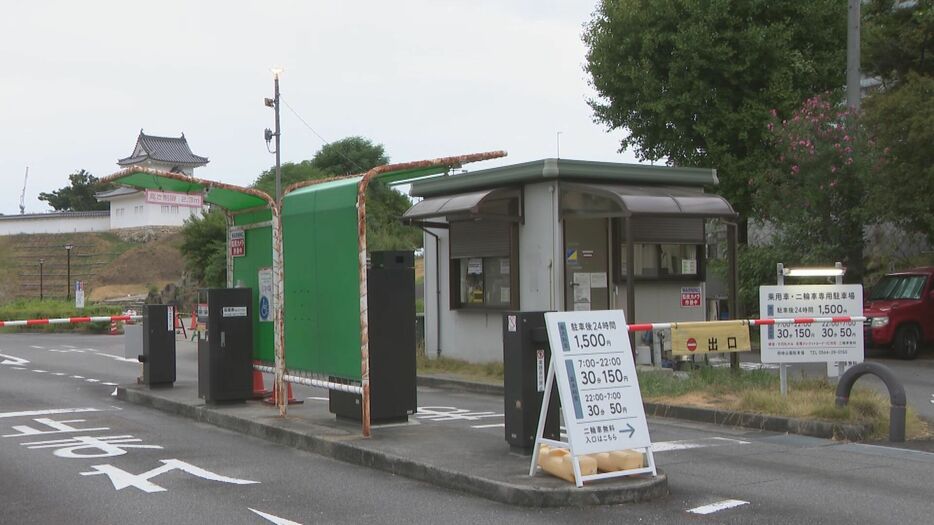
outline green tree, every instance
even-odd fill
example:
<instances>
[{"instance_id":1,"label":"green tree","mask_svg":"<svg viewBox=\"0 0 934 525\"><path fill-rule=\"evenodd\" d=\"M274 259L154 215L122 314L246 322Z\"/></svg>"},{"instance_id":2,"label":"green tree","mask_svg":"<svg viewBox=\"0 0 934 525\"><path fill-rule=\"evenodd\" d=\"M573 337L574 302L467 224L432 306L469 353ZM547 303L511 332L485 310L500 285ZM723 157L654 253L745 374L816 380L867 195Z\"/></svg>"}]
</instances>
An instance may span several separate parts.
<instances>
[{"instance_id":1,"label":"green tree","mask_svg":"<svg viewBox=\"0 0 934 525\"><path fill-rule=\"evenodd\" d=\"M363 137L352 136L326 145L319 150L312 159L296 163L286 163L281 168L282 189L295 182L353 174L361 174L377 166L389 163L383 146ZM372 181L367 196L367 241L370 250L412 249L421 246L422 237L419 229L401 224L401 215L411 206L411 201L406 196L378 181ZM254 183L254 187L273 195L275 186L275 169L271 168L262 173Z\"/></svg>"},{"instance_id":2,"label":"green tree","mask_svg":"<svg viewBox=\"0 0 934 525\"><path fill-rule=\"evenodd\" d=\"M861 64L863 72L868 75L880 77L885 85L889 87L913 73L925 76L934 76L934 0L920 0L913 2L905 2L901 0L872 0L862 5L861 22Z\"/></svg>"},{"instance_id":3,"label":"green tree","mask_svg":"<svg viewBox=\"0 0 934 525\"><path fill-rule=\"evenodd\" d=\"M847 279L861 284L864 271L864 226L879 221L871 212L872 204L866 195L885 163L884 156L870 136L859 115L848 110L837 95L826 94L810 98L788 120L780 120L776 115L767 127L771 131L775 157L770 168L754 179L754 206L758 216L771 222L780 231L773 242L804 263L827 263L840 260L847 266Z\"/></svg>"},{"instance_id":4,"label":"green tree","mask_svg":"<svg viewBox=\"0 0 934 525\"><path fill-rule=\"evenodd\" d=\"M281 187L283 191L290 185L297 182L328 177L328 174L312 165L311 161L306 160L297 163L287 162L281 165L280 169L281 175ZM262 191L271 196L275 196L275 167L272 167L264 172L253 182L253 187Z\"/></svg>"},{"instance_id":5,"label":"green tree","mask_svg":"<svg viewBox=\"0 0 934 525\"><path fill-rule=\"evenodd\" d=\"M878 146L884 148L889 158L883 175L872 188L872 200L875 212L882 218L910 230L926 235L929 241L934 243L934 102L934 77L909 73L903 82L884 92L869 97L865 104L865 116L868 126L873 130Z\"/></svg>"},{"instance_id":6,"label":"green tree","mask_svg":"<svg viewBox=\"0 0 934 525\"><path fill-rule=\"evenodd\" d=\"M804 99L842 84L845 78L846 2L835 0L668 0L601 0L582 37L588 47L586 69L600 98L589 101L597 121L612 129L628 130L620 149L632 147L642 160L664 160L677 165L701 165L717 168L721 183L719 190L745 218L751 209L749 177L765 165L769 156L766 126L770 110L777 109L779 115L789 115Z\"/></svg>"},{"instance_id":7,"label":"green tree","mask_svg":"<svg viewBox=\"0 0 934 525\"><path fill-rule=\"evenodd\" d=\"M80 211L109 210L109 202L100 202L94 197L95 193L109 190L114 187L109 184L100 184L97 178L83 169L69 175L70 185L51 192L43 192L38 195L39 200L45 201L56 211Z\"/></svg>"},{"instance_id":8,"label":"green tree","mask_svg":"<svg viewBox=\"0 0 934 525\"><path fill-rule=\"evenodd\" d=\"M219 211L213 211L201 217L195 216L186 221L182 229L183 242L180 248L186 263L186 268L194 280L205 287L226 287L226 220L223 213Z\"/></svg>"},{"instance_id":9,"label":"green tree","mask_svg":"<svg viewBox=\"0 0 934 525\"><path fill-rule=\"evenodd\" d=\"M380 144L375 144L368 139L357 136L351 136L324 146L317 152L311 161L313 166L333 176L356 174L361 174L377 166L387 164L390 160L385 154L384 147Z\"/></svg>"}]
</instances>

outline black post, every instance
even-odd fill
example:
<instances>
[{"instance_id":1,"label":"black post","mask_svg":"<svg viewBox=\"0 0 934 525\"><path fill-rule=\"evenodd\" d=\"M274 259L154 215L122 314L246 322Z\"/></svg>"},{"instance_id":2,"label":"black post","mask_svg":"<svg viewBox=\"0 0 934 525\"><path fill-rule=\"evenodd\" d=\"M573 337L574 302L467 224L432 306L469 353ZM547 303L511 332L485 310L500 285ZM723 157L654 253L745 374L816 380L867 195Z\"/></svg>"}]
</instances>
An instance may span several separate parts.
<instances>
[{"instance_id":1,"label":"black post","mask_svg":"<svg viewBox=\"0 0 934 525\"><path fill-rule=\"evenodd\" d=\"M71 251L74 246L70 243L65 245L66 253L67 256L66 261L66 300L70 300L71 281L70 274L70 257Z\"/></svg>"},{"instance_id":2,"label":"black post","mask_svg":"<svg viewBox=\"0 0 934 525\"><path fill-rule=\"evenodd\" d=\"M40 288L39 287L40 296L40 301L43 300L43 271L44 259L39 259L39 270L40 284L39 282Z\"/></svg>"}]
</instances>

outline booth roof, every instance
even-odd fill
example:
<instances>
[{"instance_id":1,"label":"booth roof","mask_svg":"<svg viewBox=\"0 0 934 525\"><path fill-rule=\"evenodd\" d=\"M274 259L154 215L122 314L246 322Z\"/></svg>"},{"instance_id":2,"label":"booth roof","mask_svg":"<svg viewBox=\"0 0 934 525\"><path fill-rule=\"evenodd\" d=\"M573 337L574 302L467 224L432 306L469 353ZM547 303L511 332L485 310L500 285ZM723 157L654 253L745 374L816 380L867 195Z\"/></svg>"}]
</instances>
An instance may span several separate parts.
<instances>
[{"instance_id":1,"label":"booth roof","mask_svg":"<svg viewBox=\"0 0 934 525\"><path fill-rule=\"evenodd\" d=\"M413 182L411 192L412 196L425 197L458 193L552 180L589 181L622 184L691 186L700 187L717 185L718 181L715 169L690 168L561 159L545 159L462 174L438 177Z\"/></svg>"}]
</instances>

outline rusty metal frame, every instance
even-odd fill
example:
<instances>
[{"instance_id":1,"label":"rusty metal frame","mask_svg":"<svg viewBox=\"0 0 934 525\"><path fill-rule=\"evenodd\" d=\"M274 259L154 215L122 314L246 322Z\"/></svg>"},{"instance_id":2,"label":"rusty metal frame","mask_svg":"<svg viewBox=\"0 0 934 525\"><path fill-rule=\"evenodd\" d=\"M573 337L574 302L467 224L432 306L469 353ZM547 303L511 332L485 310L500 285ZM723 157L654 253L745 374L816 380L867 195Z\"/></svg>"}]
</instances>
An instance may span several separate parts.
<instances>
[{"instance_id":1,"label":"rusty metal frame","mask_svg":"<svg viewBox=\"0 0 934 525\"><path fill-rule=\"evenodd\" d=\"M101 183L112 183L119 184L118 179L137 173L147 173L152 175L200 185L208 189L213 188L224 189L254 196L266 201L272 215L273 249L272 258L274 295L276 303L274 314L275 387L278 393L277 399L280 416L286 416L287 396L284 388L285 360L283 287L284 283L284 270L282 266L282 228L281 215L278 203L271 196L260 190L233 185L145 167L126 168L102 179ZM227 248L228 270L231 270L232 263ZM232 221L226 208L228 226ZM255 207L242 211L250 211L259 209ZM228 283L231 278L232 272L228 272Z\"/></svg>"},{"instance_id":2,"label":"rusty metal frame","mask_svg":"<svg viewBox=\"0 0 934 525\"><path fill-rule=\"evenodd\" d=\"M358 265L360 288L360 319L362 408L362 433L365 438L371 435L368 326L368 313L366 263L367 246L366 235L366 190L372 180L381 175L397 171L435 167L456 168L468 163L505 157L506 151L493 151L487 152L378 166L364 173L358 183L357 200L358 228ZM362 176L358 175L337 177L299 182L291 185L284 191L283 195L300 188L331 181Z\"/></svg>"}]
</instances>

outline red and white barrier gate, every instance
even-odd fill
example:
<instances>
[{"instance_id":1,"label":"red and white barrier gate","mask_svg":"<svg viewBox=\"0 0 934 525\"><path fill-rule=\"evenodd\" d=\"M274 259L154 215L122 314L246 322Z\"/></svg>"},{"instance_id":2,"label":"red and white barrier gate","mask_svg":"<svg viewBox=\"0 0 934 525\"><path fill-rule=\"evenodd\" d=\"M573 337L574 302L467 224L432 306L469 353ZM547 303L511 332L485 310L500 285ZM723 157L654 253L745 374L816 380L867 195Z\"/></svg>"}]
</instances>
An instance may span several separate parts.
<instances>
[{"instance_id":1,"label":"red and white barrier gate","mask_svg":"<svg viewBox=\"0 0 934 525\"><path fill-rule=\"evenodd\" d=\"M810 317L792 318L758 319L732 320L727 321L745 323L751 326L763 326L774 325L797 324L863 322L867 317L857 316L839 316L837 317L820 317L814 318ZM630 324L628 328L630 332L636 332L665 329L685 325L687 326L704 324L707 322L701 321L696 322L651 323L635 324Z\"/></svg>"},{"instance_id":2,"label":"red and white barrier gate","mask_svg":"<svg viewBox=\"0 0 934 525\"><path fill-rule=\"evenodd\" d=\"M66 324L75 324L101 322L132 321L141 320L143 316L137 315L119 315L117 316L74 317L60 318L32 319L26 320L0 321L0 327L29 326Z\"/></svg>"}]
</instances>

